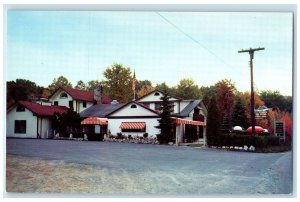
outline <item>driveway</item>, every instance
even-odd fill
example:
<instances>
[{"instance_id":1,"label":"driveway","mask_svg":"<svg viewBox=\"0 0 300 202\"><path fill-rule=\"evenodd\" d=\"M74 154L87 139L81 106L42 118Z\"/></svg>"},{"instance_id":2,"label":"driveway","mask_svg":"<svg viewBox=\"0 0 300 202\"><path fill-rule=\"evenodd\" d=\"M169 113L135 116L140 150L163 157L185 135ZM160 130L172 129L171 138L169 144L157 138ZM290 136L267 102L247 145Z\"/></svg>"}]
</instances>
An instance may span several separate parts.
<instances>
[{"instance_id":1,"label":"driveway","mask_svg":"<svg viewBox=\"0 0 300 202\"><path fill-rule=\"evenodd\" d=\"M129 189L128 194L137 193L145 194L198 195L204 196L209 195L225 195L229 194L240 195L283 194L288 194L292 192L292 157L291 152L277 153L257 153L230 151L206 148L197 148L140 144L133 144L106 142L73 141L63 140L18 139L17 139L7 139L6 150L7 148L7 154L28 157L36 157L43 160L57 160L62 161L67 164L91 165L99 170L105 170L112 180L119 181L121 188L127 186L121 183L126 175L126 183L130 182L134 190ZM94 175L93 178L100 178L100 176Z\"/></svg>"}]
</instances>

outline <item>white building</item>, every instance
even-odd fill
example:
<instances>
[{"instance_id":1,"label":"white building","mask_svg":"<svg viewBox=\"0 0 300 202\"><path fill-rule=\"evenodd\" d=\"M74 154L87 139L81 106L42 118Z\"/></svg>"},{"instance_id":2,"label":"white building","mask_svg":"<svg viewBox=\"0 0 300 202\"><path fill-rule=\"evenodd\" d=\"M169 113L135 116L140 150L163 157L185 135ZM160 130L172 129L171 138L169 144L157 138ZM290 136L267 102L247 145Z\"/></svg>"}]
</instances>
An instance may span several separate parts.
<instances>
[{"instance_id":1,"label":"white building","mask_svg":"<svg viewBox=\"0 0 300 202\"><path fill-rule=\"evenodd\" d=\"M37 103L26 101L19 101L19 102L10 107L7 111L6 122L6 133L7 137L30 138L49 138L49 132L51 129L51 118L54 112L62 113L67 111L67 108L62 106L50 106L48 102L38 101Z\"/></svg>"},{"instance_id":2,"label":"white building","mask_svg":"<svg viewBox=\"0 0 300 202\"><path fill-rule=\"evenodd\" d=\"M96 104L95 96L93 91L87 91L65 87L59 87L49 98L50 102L51 101L52 105L60 106L64 106L70 108L72 107L75 112L79 113L88 108ZM110 99L104 96L102 96L101 104L102 103L110 103L111 101Z\"/></svg>"},{"instance_id":3,"label":"white building","mask_svg":"<svg viewBox=\"0 0 300 202\"><path fill-rule=\"evenodd\" d=\"M108 130L112 134L116 134L120 132L124 135L138 136L142 137L144 133L148 133L148 137L157 137L155 136L161 132L156 126L158 126L159 113L153 110L146 107L140 103L132 101L124 105L107 115L108 121Z\"/></svg>"}]
</instances>

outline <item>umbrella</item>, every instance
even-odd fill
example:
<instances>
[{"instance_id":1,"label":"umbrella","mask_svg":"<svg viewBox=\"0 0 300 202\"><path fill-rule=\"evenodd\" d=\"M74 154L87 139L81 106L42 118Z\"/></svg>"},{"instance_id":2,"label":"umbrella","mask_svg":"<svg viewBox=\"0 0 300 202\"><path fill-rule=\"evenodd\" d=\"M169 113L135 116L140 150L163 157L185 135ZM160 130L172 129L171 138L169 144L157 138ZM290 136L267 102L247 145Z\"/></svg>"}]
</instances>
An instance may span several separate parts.
<instances>
[{"instance_id":1,"label":"umbrella","mask_svg":"<svg viewBox=\"0 0 300 202\"><path fill-rule=\"evenodd\" d=\"M255 133L263 133L265 129L259 126L255 126ZM252 132L252 127L250 127L246 130L247 132L247 133L251 134Z\"/></svg>"}]
</instances>

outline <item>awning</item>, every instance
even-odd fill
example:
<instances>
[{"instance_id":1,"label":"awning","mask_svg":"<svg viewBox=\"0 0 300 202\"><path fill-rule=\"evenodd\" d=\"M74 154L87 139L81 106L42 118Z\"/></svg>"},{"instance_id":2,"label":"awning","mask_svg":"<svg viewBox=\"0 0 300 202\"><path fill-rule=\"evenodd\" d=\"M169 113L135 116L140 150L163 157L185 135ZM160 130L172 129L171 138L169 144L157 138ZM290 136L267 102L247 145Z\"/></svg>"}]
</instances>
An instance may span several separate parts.
<instances>
[{"instance_id":1,"label":"awning","mask_svg":"<svg viewBox=\"0 0 300 202\"><path fill-rule=\"evenodd\" d=\"M107 125L108 123L108 119L106 118L90 117L89 117L85 119L81 122L81 125Z\"/></svg>"},{"instance_id":2,"label":"awning","mask_svg":"<svg viewBox=\"0 0 300 202\"><path fill-rule=\"evenodd\" d=\"M187 119L176 118L176 124L179 124L192 125L205 126L205 123L200 121L187 120Z\"/></svg>"},{"instance_id":3,"label":"awning","mask_svg":"<svg viewBox=\"0 0 300 202\"><path fill-rule=\"evenodd\" d=\"M144 122L122 122L120 126L121 129L144 129L146 127L146 123Z\"/></svg>"}]
</instances>

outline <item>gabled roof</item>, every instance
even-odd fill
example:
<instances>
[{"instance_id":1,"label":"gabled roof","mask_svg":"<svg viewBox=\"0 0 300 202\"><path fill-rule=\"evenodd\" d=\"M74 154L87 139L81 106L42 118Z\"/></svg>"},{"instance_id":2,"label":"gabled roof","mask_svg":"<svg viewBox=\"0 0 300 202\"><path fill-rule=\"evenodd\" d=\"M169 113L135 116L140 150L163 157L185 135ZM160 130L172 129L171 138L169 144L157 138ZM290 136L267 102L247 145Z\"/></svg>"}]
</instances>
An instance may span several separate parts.
<instances>
[{"instance_id":1,"label":"gabled roof","mask_svg":"<svg viewBox=\"0 0 300 202\"><path fill-rule=\"evenodd\" d=\"M151 112L156 114L159 115L159 114L158 112L151 109L143 105L142 104L135 101L131 101L126 104L115 110L108 114L106 115L109 116L114 113L122 109L131 104L135 104L149 111L151 111Z\"/></svg>"},{"instance_id":2,"label":"gabled roof","mask_svg":"<svg viewBox=\"0 0 300 202\"><path fill-rule=\"evenodd\" d=\"M156 89L143 96L137 99L136 101L139 101L144 98L150 95L155 92L161 92L159 93L164 94L164 92L160 90ZM182 100L182 98L177 97L170 94L169 95L170 97L180 100Z\"/></svg>"},{"instance_id":3,"label":"gabled roof","mask_svg":"<svg viewBox=\"0 0 300 202\"><path fill-rule=\"evenodd\" d=\"M189 104L179 113L180 116L185 117L189 116L189 113L197 107L201 102L201 100L191 100Z\"/></svg>"},{"instance_id":4,"label":"gabled roof","mask_svg":"<svg viewBox=\"0 0 300 202\"><path fill-rule=\"evenodd\" d=\"M80 117L84 118L89 117L98 117L103 118L107 116L108 114L117 109L123 106L125 104L121 104L120 103L116 104L100 104L94 105L86 109L80 113Z\"/></svg>"},{"instance_id":5,"label":"gabled roof","mask_svg":"<svg viewBox=\"0 0 300 202\"><path fill-rule=\"evenodd\" d=\"M53 106L41 105L33 102L25 101L18 101L18 104L23 106L29 110L35 115L42 116L53 116L54 112L62 113L67 112L68 108L63 106Z\"/></svg>"},{"instance_id":6,"label":"gabled roof","mask_svg":"<svg viewBox=\"0 0 300 202\"><path fill-rule=\"evenodd\" d=\"M85 101L90 102L94 102L94 92L92 91L88 91L76 89L68 87L60 87L48 98L50 98L59 90L63 90L69 94L74 100ZM105 96L102 96L102 103L105 104L109 104L111 101L111 99Z\"/></svg>"}]
</instances>

